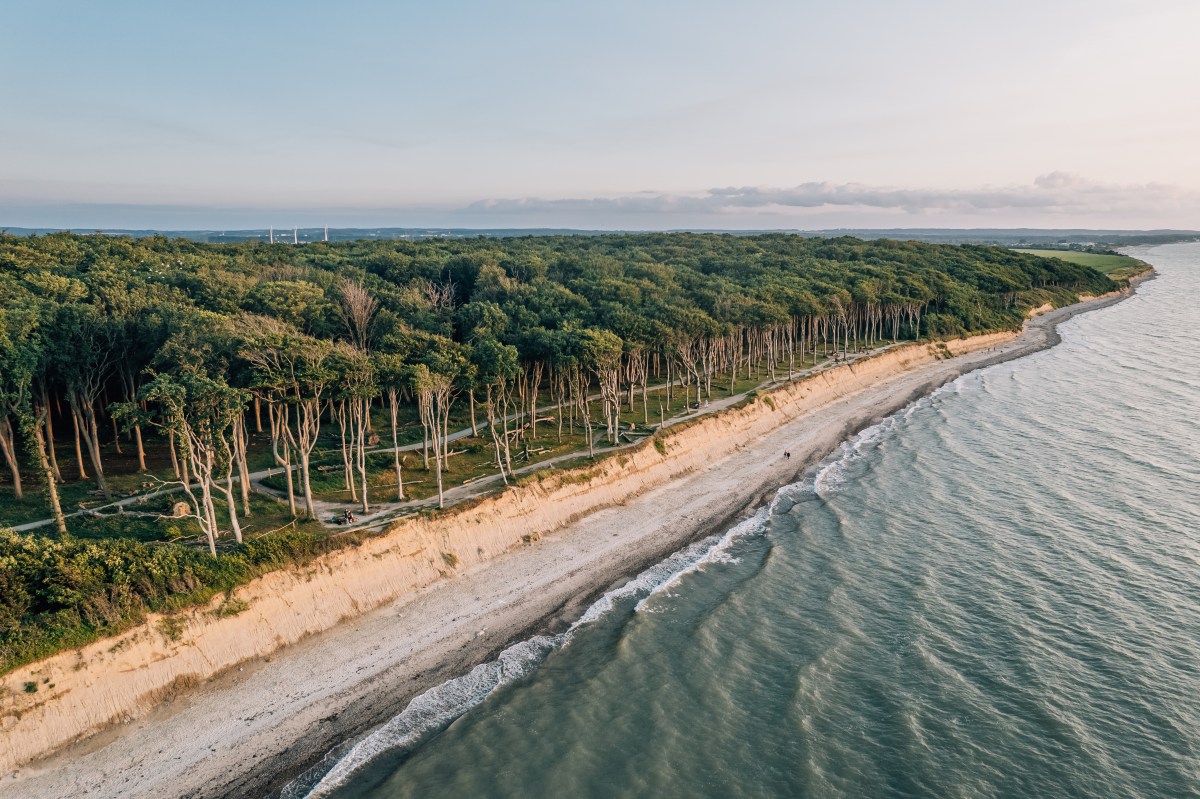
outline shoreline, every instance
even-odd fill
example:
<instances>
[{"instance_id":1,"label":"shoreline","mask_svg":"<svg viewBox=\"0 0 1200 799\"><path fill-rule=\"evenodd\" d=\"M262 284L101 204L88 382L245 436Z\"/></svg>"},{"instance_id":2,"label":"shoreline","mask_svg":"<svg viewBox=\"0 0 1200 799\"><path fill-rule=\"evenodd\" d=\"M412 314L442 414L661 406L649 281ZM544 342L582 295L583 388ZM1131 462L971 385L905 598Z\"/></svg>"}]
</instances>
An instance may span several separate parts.
<instances>
[{"instance_id":1,"label":"shoreline","mask_svg":"<svg viewBox=\"0 0 1200 799\"><path fill-rule=\"evenodd\" d=\"M539 632L559 632L571 623L600 595L685 546L743 518L851 436L962 374L1047 349L1062 341L1055 327L1074 316L1124 300L1150 273L1135 279L1129 290L1062 308L1029 320L1020 336L984 343L983 348L945 360L929 359L846 393L773 425L769 434L746 439L726 456L585 514L531 546L516 547L301 640L264 657L238 665L129 722L112 727L0 779L0 792L7 796L255 796L274 791L321 759L332 746L361 734L399 713L412 697L495 656L509 645ZM798 456L787 462L778 457L781 439ZM801 394L795 383L781 385L775 394ZM661 516L664 505L676 509L669 519Z\"/></svg>"}]
</instances>

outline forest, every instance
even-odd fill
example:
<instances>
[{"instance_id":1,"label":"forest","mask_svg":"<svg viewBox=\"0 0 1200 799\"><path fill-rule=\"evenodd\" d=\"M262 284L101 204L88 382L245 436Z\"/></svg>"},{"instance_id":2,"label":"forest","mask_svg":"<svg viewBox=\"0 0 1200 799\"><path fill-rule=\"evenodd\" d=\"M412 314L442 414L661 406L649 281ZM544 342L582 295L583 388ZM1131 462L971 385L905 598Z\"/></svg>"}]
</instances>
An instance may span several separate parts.
<instances>
[{"instance_id":1,"label":"forest","mask_svg":"<svg viewBox=\"0 0 1200 799\"><path fill-rule=\"evenodd\" d=\"M447 492L521 480L538 462L593 457L601 450L650 436L670 417L893 342L1014 329L1031 307L1114 290L1120 283L1089 267L996 248L771 234L750 236L675 233L218 245L175 239L62 234L20 237L0 233L0 526L45 525L0 533L0 671L128 627L146 613L202 602L270 568L305 560L368 533L330 530L329 508L352 507L363 516L416 503L426 512L447 504Z\"/></svg>"}]
</instances>

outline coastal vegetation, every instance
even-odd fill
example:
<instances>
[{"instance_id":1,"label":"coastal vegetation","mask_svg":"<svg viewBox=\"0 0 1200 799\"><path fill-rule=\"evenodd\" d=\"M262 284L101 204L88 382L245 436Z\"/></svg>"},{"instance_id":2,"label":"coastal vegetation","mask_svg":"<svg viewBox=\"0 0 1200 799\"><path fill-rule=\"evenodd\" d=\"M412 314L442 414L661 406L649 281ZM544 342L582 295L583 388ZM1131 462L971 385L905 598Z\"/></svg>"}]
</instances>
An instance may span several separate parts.
<instances>
[{"instance_id":1,"label":"coastal vegetation","mask_svg":"<svg viewBox=\"0 0 1200 799\"><path fill-rule=\"evenodd\" d=\"M447 492L492 475L507 484L554 458L592 457L598 450L651 435L670 418L881 344L1017 328L1030 308L1112 290L1120 284L1086 265L986 247L796 237L660 234L334 243L208 245L175 239L58 235L0 238L0 442L6 473L0 488L0 526L50 520L50 524L0 537L0 671L125 628L146 614L202 602L272 568L309 560L360 535L332 535L321 508L354 506L361 515L409 503L444 506Z\"/></svg>"}]
</instances>

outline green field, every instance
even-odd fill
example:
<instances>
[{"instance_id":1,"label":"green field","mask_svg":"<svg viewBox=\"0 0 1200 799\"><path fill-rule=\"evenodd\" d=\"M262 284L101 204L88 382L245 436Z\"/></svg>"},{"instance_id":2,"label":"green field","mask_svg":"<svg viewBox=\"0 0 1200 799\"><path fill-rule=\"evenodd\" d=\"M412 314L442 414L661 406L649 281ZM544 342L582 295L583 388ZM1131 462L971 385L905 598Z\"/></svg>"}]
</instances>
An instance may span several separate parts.
<instances>
[{"instance_id":1,"label":"green field","mask_svg":"<svg viewBox=\"0 0 1200 799\"><path fill-rule=\"evenodd\" d=\"M1091 253L1068 250L1056 250L1013 248L1018 252L1042 257L1055 258L1072 263L1091 267L1116 280L1125 279L1148 269L1145 263L1129 256Z\"/></svg>"}]
</instances>

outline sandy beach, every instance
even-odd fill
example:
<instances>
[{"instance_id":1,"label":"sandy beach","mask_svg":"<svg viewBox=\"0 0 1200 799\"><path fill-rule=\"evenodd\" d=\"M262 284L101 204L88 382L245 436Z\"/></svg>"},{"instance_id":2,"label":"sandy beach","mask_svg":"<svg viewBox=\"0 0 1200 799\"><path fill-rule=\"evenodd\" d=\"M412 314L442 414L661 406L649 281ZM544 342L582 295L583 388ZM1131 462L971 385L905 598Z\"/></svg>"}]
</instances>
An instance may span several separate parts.
<instances>
[{"instance_id":1,"label":"sandy beach","mask_svg":"<svg viewBox=\"0 0 1200 799\"><path fill-rule=\"evenodd\" d=\"M766 435L741 442L733 452L619 504L596 511L528 546L517 547L262 658L246 662L163 703L147 715L113 727L41 761L0 777L0 795L7 797L246 797L268 795L318 760L333 746L368 730L400 712L415 695L494 656L507 645L539 631L565 629L595 597L682 546L751 513L780 486L791 482L850 436L966 372L1045 349L1059 342L1055 327L1073 315L1121 301L1127 294L1093 300L1037 316L1017 338L948 359L930 361L790 419Z\"/></svg>"}]
</instances>

